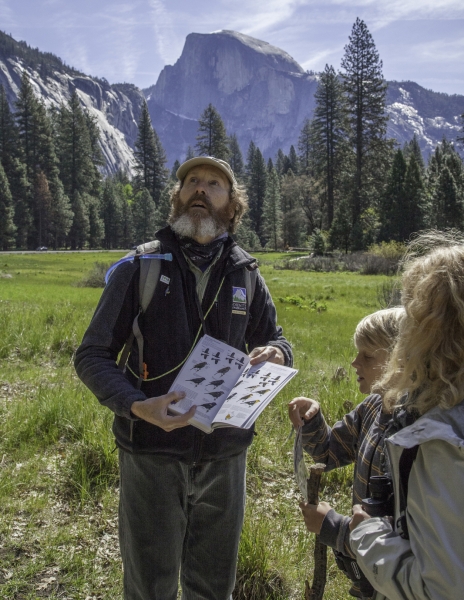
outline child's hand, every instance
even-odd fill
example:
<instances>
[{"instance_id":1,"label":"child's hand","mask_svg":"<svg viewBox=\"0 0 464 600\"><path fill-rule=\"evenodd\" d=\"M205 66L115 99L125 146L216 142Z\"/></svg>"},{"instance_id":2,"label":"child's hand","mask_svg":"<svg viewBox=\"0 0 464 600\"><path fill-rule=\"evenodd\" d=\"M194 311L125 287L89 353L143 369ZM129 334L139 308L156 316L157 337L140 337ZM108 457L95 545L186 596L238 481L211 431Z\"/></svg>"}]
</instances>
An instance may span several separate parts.
<instances>
[{"instance_id":1,"label":"child's hand","mask_svg":"<svg viewBox=\"0 0 464 600\"><path fill-rule=\"evenodd\" d=\"M349 524L350 532L358 525L365 520L372 518L363 510L361 505L357 504L358 505L353 505L352 511L353 515Z\"/></svg>"},{"instance_id":2,"label":"child's hand","mask_svg":"<svg viewBox=\"0 0 464 600\"><path fill-rule=\"evenodd\" d=\"M326 502L322 501L317 505L309 504L302 502L299 505L303 515L306 527L310 533L319 534L322 526L323 521L327 513L331 510L331 506Z\"/></svg>"},{"instance_id":3,"label":"child's hand","mask_svg":"<svg viewBox=\"0 0 464 600\"><path fill-rule=\"evenodd\" d=\"M304 397L296 397L288 404L289 417L293 425L297 428L316 416L320 409L320 406L318 402L312 399Z\"/></svg>"}]
</instances>

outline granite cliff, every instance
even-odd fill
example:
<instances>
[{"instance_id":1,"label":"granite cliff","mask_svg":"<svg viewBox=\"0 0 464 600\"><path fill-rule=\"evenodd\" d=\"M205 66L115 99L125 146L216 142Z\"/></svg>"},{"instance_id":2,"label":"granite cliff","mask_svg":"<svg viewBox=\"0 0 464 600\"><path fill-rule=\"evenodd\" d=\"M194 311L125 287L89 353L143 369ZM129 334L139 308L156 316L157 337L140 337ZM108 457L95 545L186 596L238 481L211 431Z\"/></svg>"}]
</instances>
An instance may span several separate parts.
<instances>
[{"instance_id":1,"label":"granite cliff","mask_svg":"<svg viewBox=\"0 0 464 600\"><path fill-rule=\"evenodd\" d=\"M188 146L195 146L199 117L210 102L221 114L229 134L235 133L245 156L250 140L254 141L266 157L273 157L280 147L287 153L292 143L296 147L304 119L311 118L314 108L314 94L318 84L318 76L307 72L287 53L265 42L234 31L221 31L208 34L188 34L181 56L175 64L164 67L155 85L143 91L129 83L110 85L106 80L91 77L67 66L57 57L31 49L23 42L18 42L0 32L0 82L4 86L13 111L19 89L21 74L26 69L37 94L49 106L57 106L66 101L75 88L82 103L97 120L101 133L101 145L107 164L105 171L109 173L118 169L131 170L141 104L145 95L153 123L166 150L169 166L177 159L184 159ZM464 113L464 96L443 94L426 89L413 82L393 82L388 83L387 110L389 114L388 135L397 139L400 145L417 135L423 153L426 157L445 135L450 141L455 139L461 126L460 115Z\"/></svg>"},{"instance_id":2,"label":"granite cliff","mask_svg":"<svg viewBox=\"0 0 464 600\"><path fill-rule=\"evenodd\" d=\"M296 144L304 119L312 114L317 77L307 73L285 52L267 43L233 31L223 31L210 34L191 34L187 36L182 55L174 66L166 66L161 73L156 84L145 91L153 124L161 138L169 157L179 157L185 155L188 145L194 145L198 126L198 118L209 103L213 104L221 115L229 133L235 133L244 153L251 139L267 156L273 156L280 147L288 151L291 144Z\"/></svg>"},{"instance_id":3,"label":"granite cliff","mask_svg":"<svg viewBox=\"0 0 464 600\"><path fill-rule=\"evenodd\" d=\"M131 171L133 162L133 148L137 135L137 125L144 96L140 89L130 84L121 84L111 85L104 79L93 78L66 66L59 58L30 48L23 42L17 42L5 34L0 33L0 83L4 87L11 109L15 112L15 103L20 89L22 72L26 70L37 97L42 99L47 107L59 106L68 100L73 90L77 92L81 102L91 115L95 117L101 132L101 146L106 162L105 172L110 173L120 169Z\"/></svg>"},{"instance_id":4,"label":"granite cliff","mask_svg":"<svg viewBox=\"0 0 464 600\"><path fill-rule=\"evenodd\" d=\"M200 115L210 102L217 108L223 119L229 134L236 133L243 152L245 153L251 138L266 156L273 156L280 147L287 153L292 144L296 145L305 118L311 118L314 108L314 93L318 84L317 76L305 72L299 64L285 52L267 43L233 31L222 31L209 34L191 34L187 36L183 52L176 63L163 69L156 84L144 91L154 126L157 130L171 160L185 156L188 145L194 146ZM388 82L387 111L390 117L387 134L402 145L416 134L425 157L428 156L443 137L454 141L460 128L460 116L464 111L464 96L443 94L428 90L413 82L394 82Z\"/></svg>"}]
</instances>

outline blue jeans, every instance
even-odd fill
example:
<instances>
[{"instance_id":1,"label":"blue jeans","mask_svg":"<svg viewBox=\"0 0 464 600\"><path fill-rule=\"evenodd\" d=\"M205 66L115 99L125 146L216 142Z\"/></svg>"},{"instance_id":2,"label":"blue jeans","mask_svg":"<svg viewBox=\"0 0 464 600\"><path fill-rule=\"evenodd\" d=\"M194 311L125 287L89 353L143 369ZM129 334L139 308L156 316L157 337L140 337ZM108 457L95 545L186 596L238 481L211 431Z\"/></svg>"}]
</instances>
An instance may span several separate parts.
<instances>
[{"instance_id":1,"label":"blue jeans","mask_svg":"<svg viewBox=\"0 0 464 600\"><path fill-rule=\"evenodd\" d=\"M182 600L230 600L234 586L239 539L243 522L245 495L246 451L235 456L201 465L190 466L172 458L159 455L133 454L120 450L120 484L119 537L124 569L124 600L176 600L180 572Z\"/></svg>"}]
</instances>

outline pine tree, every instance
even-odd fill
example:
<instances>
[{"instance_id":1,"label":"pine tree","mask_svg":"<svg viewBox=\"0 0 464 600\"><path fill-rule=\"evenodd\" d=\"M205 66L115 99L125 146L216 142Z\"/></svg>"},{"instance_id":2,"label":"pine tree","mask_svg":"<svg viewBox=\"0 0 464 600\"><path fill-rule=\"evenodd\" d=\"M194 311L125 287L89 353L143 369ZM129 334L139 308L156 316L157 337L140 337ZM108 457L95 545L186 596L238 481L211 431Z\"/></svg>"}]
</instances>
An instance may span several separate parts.
<instances>
[{"instance_id":1,"label":"pine tree","mask_svg":"<svg viewBox=\"0 0 464 600\"><path fill-rule=\"evenodd\" d=\"M232 169L237 180L241 180L244 175L244 166L242 153L238 142L236 134L232 134L229 138L229 157L228 161Z\"/></svg>"},{"instance_id":2,"label":"pine tree","mask_svg":"<svg viewBox=\"0 0 464 600\"><path fill-rule=\"evenodd\" d=\"M389 147L385 140L387 117L385 107L387 85L382 76L382 62L376 49L373 39L364 22L357 18L352 30L341 64L343 71L343 83L347 104L350 128L350 140L356 160L354 183L351 201L352 223L354 224L361 218L361 214L368 208L371 200L379 191L383 184L381 179L382 171L379 167L383 154L389 154Z\"/></svg>"},{"instance_id":3,"label":"pine tree","mask_svg":"<svg viewBox=\"0 0 464 600\"><path fill-rule=\"evenodd\" d=\"M10 110L4 87L0 83L0 162L5 170L6 176L9 178L13 160L20 157L20 152L18 131L16 126L14 117Z\"/></svg>"},{"instance_id":4,"label":"pine tree","mask_svg":"<svg viewBox=\"0 0 464 600\"><path fill-rule=\"evenodd\" d=\"M343 93L343 87L332 66L326 65L325 70L321 74L319 84L315 94L316 106L311 131L307 133L311 136L310 158L316 178L320 181L320 189L323 196L320 201L326 205L326 215L327 227L330 228L333 220L336 201L339 190L344 157L346 153L347 128L346 117L346 105Z\"/></svg>"},{"instance_id":5,"label":"pine tree","mask_svg":"<svg viewBox=\"0 0 464 600\"><path fill-rule=\"evenodd\" d=\"M123 200L121 196L120 190L112 178L108 177L104 182L101 206L101 217L103 221L105 233L104 244L105 248L109 249L121 247L121 241L123 233L123 226L122 217L123 213L122 204Z\"/></svg>"},{"instance_id":6,"label":"pine tree","mask_svg":"<svg viewBox=\"0 0 464 600\"><path fill-rule=\"evenodd\" d=\"M13 201L6 175L2 165L0 164L0 248L3 250L7 250L14 246L16 229L13 218L14 214Z\"/></svg>"},{"instance_id":7,"label":"pine tree","mask_svg":"<svg viewBox=\"0 0 464 600\"><path fill-rule=\"evenodd\" d=\"M456 139L457 142L463 147L464 147L464 113L462 113L460 119L461 117L461 128L460 133L463 135L459 135Z\"/></svg>"},{"instance_id":8,"label":"pine tree","mask_svg":"<svg viewBox=\"0 0 464 600\"><path fill-rule=\"evenodd\" d=\"M177 178L176 173L180 166L180 164L179 160L176 159L171 170L171 172L170 179L175 182L177 182Z\"/></svg>"},{"instance_id":9,"label":"pine tree","mask_svg":"<svg viewBox=\"0 0 464 600\"><path fill-rule=\"evenodd\" d=\"M17 109L15 116L18 125L20 141L26 169L26 174L30 188L29 209L32 219L32 224L29 230L28 241L28 246L33 247L44 244L43 238L45 234L51 237L51 243L56 247L58 240L64 241L72 222L72 212L68 198L64 192L62 183L59 178L58 161L56 156L51 121L43 103L35 98L32 87L26 72L22 75L20 91L16 105ZM50 201L47 194L51 195Z\"/></svg>"},{"instance_id":10,"label":"pine tree","mask_svg":"<svg viewBox=\"0 0 464 600\"><path fill-rule=\"evenodd\" d=\"M227 161L229 157L229 151L227 133L222 119L214 106L210 103L201 116L199 120L199 124L196 148L200 156L212 156Z\"/></svg>"},{"instance_id":11,"label":"pine tree","mask_svg":"<svg viewBox=\"0 0 464 600\"><path fill-rule=\"evenodd\" d=\"M306 175L295 176L291 169L286 174L280 178L282 221L282 234L284 247L299 247L302 243L306 228L310 230L320 225L320 218L316 221L313 219L317 218L312 211L313 206L309 207L310 201L311 179Z\"/></svg>"},{"instance_id":12,"label":"pine tree","mask_svg":"<svg viewBox=\"0 0 464 600\"><path fill-rule=\"evenodd\" d=\"M422 175L425 173L425 165L422 154L416 134L414 134L412 139L404 144L403 153L407 162L410 158L413 154L417 164L421 171Z\"/></svg>"},{"instance_id":13,"label":"pine tree","mask_svg":"<svg viewBox=\"0 0 464 600\"><path fill-rule=\"evenodd\" d=\"M448 194L454 195L451 191L452 187L448 174L442 178L443 170L446 168L451 176L456 190L456 202L460 205L464 200L464 170L462 160L451 143L444 138L442 142L438 144L434 152L429 161L426 176L426 193L430 201L428 207L428 224L433 227L443 227L443 214L445 199Z\"/></svg>"},{"instance_id":14,"label":"pine tree","mask_svg":"<svg viewBox=\"0 0 464 600\"><path fill-rule=\"evenodd\" d=\"M76 191L80 194L98 192L99 183L101 178L95 160L96 147L98 150L98 131L93 130L92 125L81 106L77 93L73 91L68 103L62 106L57 117L57 153L60 165L60 177L66 194L69 198L73 198Z\"/></svg>"},{"instance_id":15,"label":"pine tree","mask_svg":"<svg viewBox=\"0 0 464 600\"><path fill-rule=\"evenodd\" d=\"M294 147L292 144L290 147L288 158L289 162L289 167L295 175L299 175L299 160Z\"/></svg>"},{"instance_id":16,"label":"pine tree","mask_svg":"<svg viewBox=\"0 0 464 600\"><path fill-rule=\"evenodd\" d=\"M132 206L133 223L135 239L136 243L139 244L153 239L156 230L157 218L157 210L148 190L144 189L136 193L134 199Z\"/></svg>"},{"instance_id":17,"label":"pine tree","mask_svg":"<svg viewBox=\"0 0 464 600\"><path fill-rule=\"evenodd\" d=\"M105 235L104 223L101 217L101 212L100 199L94 196L86 195L84 199L88 209L89 228L88 235L88 242L89 248L101 248ZM133 240L130 240L128 244L124 247L129 247ZM124 214L123 217L123 222L126 223L126 219Z\"/></svg>"},{"instance_id":18,"label":"pine tree","mask_svg":"<svg viewBox=\"0 0 464 600\"><path fill-rule=\"evenodd\" d=\"M195 157L195 151L193 147L189 145L187 149L185 161L189 160Z\"/></svg>"},{"instance_id":19,"label":"pine tree","mask_svg":"<svg viewBox=\"0 0 464 600\"><path fill-rule=\"evenodd\" d=\"M415 153L411 153L408 163L404 184L404 218L401 230L401 238L405 240L409 239L412 233L417 232L426 227L426 215L425 196L423 172L421 165L418 162Z\"/></svg>"},{"instance_id":20,"label":"pine tree","mask_svg":"<svg viewBox=\"0 0 464 600\"><path fill-rule=\"evenodd\" d=\"M347 254L352 242L353 232L352 217L350 207L348 202L346 199L342 199L337 207L329 234L329 242L331 247L335 249L339 248L344 250Z\"/></svg>"},{"instance_id":21,"label":"pine tree","mask_svg":"<svg viewBox=\"0 0 464 600\"><path fill-rule=\"evenodd\" d=\"M14 208L14 222L16 229L16 248L24 249L27 248L28 240L31 236L32 222L32 215L30 203L30 185L27 179L26 169L26 165L17 158L12 161L9 177L9 182Z\"/></svg>"},{"instance_id":22,"label":"pine tree","mask_svg":"<svg viewBox=\"0 0 464 600\"><path fill-rule=\"evenodd\" d=\"M93 161L94 171L92 181L93 184L90 193L92 196L97 197L101 194L102 179L100 169L106 165L106 161L102 152L100 130L97 123L97 118L89 113L87 110L84 113L90 142L92 163Z\"/></svg>"},{"instance_id":23,"label":"pine tree","mask_svg":"<svg viewBox=\"0 0 464 600\"><path fill-rule=\"evenodd\" d=\"M436 227L440 229L453 228L462 229L463 225L463 204L458 194L458 190L453 176L446 164L441 171L435 191L433 200L436 210Z\"/></svg>"},{"instance_id":24,"label":"pine tree","mask_svg":"<svg viewBox=\"0 0 464 600\"><path fill-rule=\"evenodd\" d=\"M73 193L71 199L71 207L74 214L73 222L68 235L70 246L72 250L81 249L86 245L88 240L90 231L90 222L88 208L82 195L76 189Z\"/></svg>"},{"instance_id":25,"label":"pine tree","mask_svg":"<svg viewBox=\"0 0 464 600\"><path fill-rule=\"evenodd\" d=\"M62 184L58 177L54 176L49 182L50 190L52 196L51 217L50 231L51 243L55 249L64 245L70 228L72 224L74 215L70 203L69 199L64 192Z\"/></svg>"},{"instance_id":26,"label":"pine tree","mask_svg":"<svg viewBox=\"0 0 464 600\"><path fill-rule=\"evenodd\" d=\"M247 160L245 168L245 176L247 183L249 180L253 169L253 165L254 155L256 151L256 146L253 141L254 140L251 140L247 151Z\"/></svg>"},{"instance_id":27,"label":"pine tree","mask_svg":"<svg viewBox=\"0 0 464 600\"><path fill-rule=\"evenodd\" d=\"M49 245L50 243L51 219L52 197L49 187L48 181L44 173L39 170L36 175L33 190L34 204L36 212L35 218L36 224L36 239L38 246Z\"/></svg>"},{"instance_id":28,"label":"pine tree","mask_svg":"<svg viewBox=\"0 0 464 600\"><path fill-rule=\"evenodd\" d=\"M120 190L121 206L122 225L120 242L122 247L131 248L134 244L134 235L135 237L132 210L132 205L134 200L133 189L131 183L123 183L116 180L116 187Z\"/></svg>"},{"instance_id":29,"label":"pine tree","mask_svg":"<svg viewBox=\"0 0 464 600\"><path fill-rule=\"evenodd\" d=\"M18 126L19 136L23 152L24 160L26 167L28 181L32 182L35 172L37 161L38 147L38 141L36 133L37 129L38 114L38 102L34 94L33 89L26 71L22 71L21 84L16 104L17 111L15 114L16 121Z\"/></svg>"},{"instance_id":30,"label":"pine tree","mask_svg":"<svg viewBox=\"0 0 464 600\"><path fill-rule=\"evenodd\" d=\"M313 255L319 256L323 256L325 249L325 241L321 231L317 228L311 236L310 247Z\"/></svg>"},{"instance_id":31,"label":"pine tree","mask_svg":"<svg viewBox=\"0 0 464 600\"><path fill-rule=\"evenodd\" d=\"M286 157L281 148L280 150L280 147L277 153L275 163L275 167L277 172L280 177L285 174L286 164Z\"/></svg>"},{"instance_id":32,"label":"pine tree","mask_svg":"<svg viewBox=\"0 0 464 600\"><path fill-rule=\"evenodd\" d=\"M248 176L247 188L249 203L249 213L252 227L259 237L262 244L264 239L264 234L262 226L262 213L264 200L266 192L267 178L267 173L266 164L259 148L256 148L253 155L253 160L249 177Z\"/></svg>"},{"instance_id":33,"label":"pine tree","mask_svg":"<svg viewBox=\"0 0 464 600\"><path fill-rule=\"evenodd\" d=\"M138 132L137 139L135 143L135 162L134 169L135 173L134 186L137 191L143 189L152 190L153 186L153 171L158 152L157 143L151 121L146 100L142 105L141 113L138 125Z\"/></svg>"},{"instance_id":34,"label":"pine tree","mask_svg":"<svg viewBox=\"0 0 464 600\"><path fill-rule=\"evenodd\" d=\"M156 149L153 166L153 180L151 189L149 188L150 193L153 200L155 202L155 206L158 206L161 194L168 180L169 171L165 167L167 161L165 152L158 135L154 129L155 147Z\"/></svg>"},{"instance_id":35,"label":"pine tree","mask_svg":"<svg viewBox=\"0 0 464 600\"><path fill-rule=\"evenodd\" d=\"M384 197L381 204L380 217L381 222L380 239L388 241L393 240L402 242L406 239L402 237L403 233L403 224L405 217L405 198L404 187L407 167L402 150L398 149L395 155L392 167L389 176Z\"/></svg>"},{"instance_id":36,"label":"pine tree","mask_svg":"<svg viewBox=\"0 0 464 600\"><path fill-rule=\"evenodd\" d=\"M168 184L164 189L161 195L160 201L157 212L157 216L156 229L164 228L168 223L168 219L170 214L171 208L171 204L170 199L173 187L174 184Z\"/></svg>"},{"instance_id":37,"label":"pine tree","mask_svg":"<svg viewBox=\"0 0 464 600\"><path fill-rule=\"evenodd\" d=\"M266 190L263 206L263 236L267 247L271 247L275 250L281 246L282 238L282 213L280 205L281 201L279 178L276 171L273 167L268 176Z\"/></svg>"},{"instance_id":38,"label":"pine tree","mask_svg":"<svg viewBox=\"0 0 464 600\"><path fill-rule=\"evenodd\" d=\"M305 119L303 126L301 130L298 143L299 159L301 167L301 173L308 175L310 174L311 153L312 147L312 128L310 119Z\"/></svg>"},{"instance_id":39,"label":"pine tree","mask_svg":"<svg viewBox=\"0 0 464 600\"><path fill-rule=\"evenodd\" d=\"M251 223L248 212L243 216L237 231L233 236L236 241L240 246L246 250L254 251L258 251L262 249L261 243L259 237L253 229Z\"/></svg>"}]
</instances>

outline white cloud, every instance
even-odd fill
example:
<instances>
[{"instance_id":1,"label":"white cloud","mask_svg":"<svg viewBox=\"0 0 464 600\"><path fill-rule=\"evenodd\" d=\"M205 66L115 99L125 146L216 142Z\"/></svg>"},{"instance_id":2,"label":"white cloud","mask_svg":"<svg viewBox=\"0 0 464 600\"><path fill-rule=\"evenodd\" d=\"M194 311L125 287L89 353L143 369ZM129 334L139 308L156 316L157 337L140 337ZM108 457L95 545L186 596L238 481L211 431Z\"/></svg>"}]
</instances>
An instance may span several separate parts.
<instances>
[{"instance_id":1,"label":"white cloud","mask_svg":"<svg viewBox=\"0 0 464 600\"><path fill-rule=\"evenodd\" d=\"M159 54L165 64L171 64L179 57L178 46L175 42L176 35L173 25L173 19L169 11L166 7L162 0L149 0L149 4L151 8L152 25L156 38L156 46Z\"/></svg>"},{"instance_id":2,"label":"white cloud","mask_svg":"<svg viewBox=\"0 0 464 600\"><path fill-rule=\"evenodd\" d=\"M455 40L436 40L431 42L416 44L412 47L411 52L421 57L421 59L430 63L437 63L446 66L454 64L464 64L464 39L460 38Z\"/></svg>"}]
</instances>

